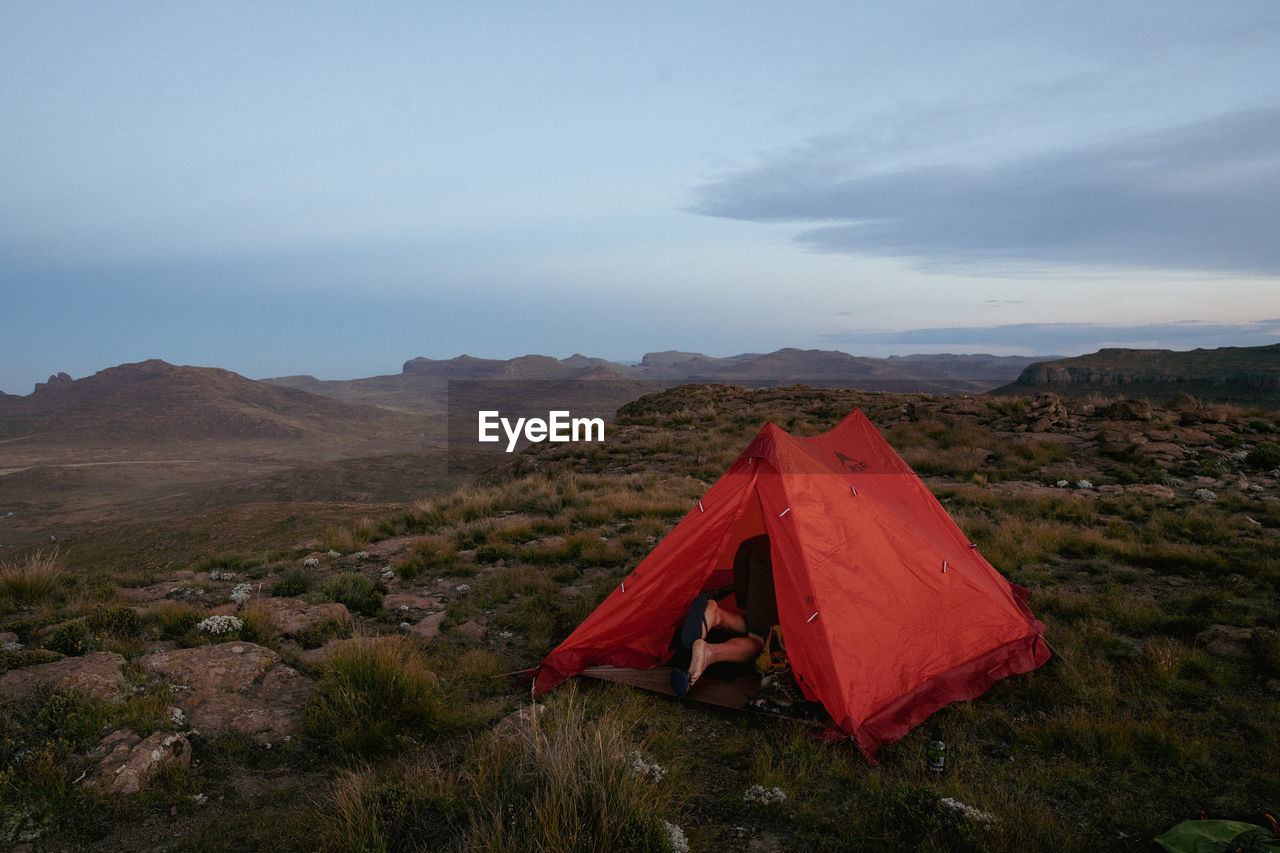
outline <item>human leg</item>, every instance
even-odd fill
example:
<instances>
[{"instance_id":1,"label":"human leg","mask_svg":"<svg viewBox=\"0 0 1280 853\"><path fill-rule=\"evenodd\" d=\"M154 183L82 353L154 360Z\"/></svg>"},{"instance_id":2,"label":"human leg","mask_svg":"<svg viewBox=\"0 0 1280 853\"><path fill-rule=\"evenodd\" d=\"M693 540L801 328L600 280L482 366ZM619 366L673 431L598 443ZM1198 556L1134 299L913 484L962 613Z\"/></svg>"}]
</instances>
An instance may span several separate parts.
<instances>
[{"instance_id":1,"label":"human leg","mask_svg":"<svg viewBox=\"0 0 1280 853\"><path fill-rule=\"evenodd\" d=\"M763 641L754 635L735 637L720 643L709 643L704 640L697 640L693 646L690 667L688 672L689 686L692 687L708 666L722 662L750 662L757 656L763 647Z\"/></svg>"},{"instance_id":2,"label":"human leg","mask_svg":"<svg viewBox=\"0 0 1280 853\"><path fill-rule=\"evenodd\" d=\"M716 601L700 595L691 605L680 635L681 644L690 649L696 641L705 639L709 630L719 628L734 634L747 634L746 620L742 613L720 607Z\"/></svg>"}]
</instances>

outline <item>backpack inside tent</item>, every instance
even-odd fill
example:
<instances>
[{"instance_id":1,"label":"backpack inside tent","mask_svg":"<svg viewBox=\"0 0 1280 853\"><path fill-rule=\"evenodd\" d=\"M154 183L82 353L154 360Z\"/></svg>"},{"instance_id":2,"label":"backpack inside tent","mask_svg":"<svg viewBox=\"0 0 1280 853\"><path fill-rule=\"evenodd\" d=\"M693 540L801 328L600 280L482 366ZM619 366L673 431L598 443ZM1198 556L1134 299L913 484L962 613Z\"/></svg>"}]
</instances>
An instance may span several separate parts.
<instances>
[{"instance_id":1,"label":"backpack inside tent","mask_svg":"<svg viewBox=\"0 0 1280 853\"><path fill-rule=\"evenodd\" d=\"M673 530L539 666L534 694L546 693L567 678L597 668L647 672L668 663L674 652L673 639L695 598L733 583L733 558L740 543L761 534L768 534L779 624L795 682L805 699L825 707L836 734L852 737L869 757L948 703L978 696L998 678L1031 671L1049 659L1043 627L1026 606L1028 591L1006 580L978 553L927 488L858 409L827 433L811 437L795 437L769 422ZM688 694L693 700L715 688L703 677Z\"/></svg>"}]
</instances>

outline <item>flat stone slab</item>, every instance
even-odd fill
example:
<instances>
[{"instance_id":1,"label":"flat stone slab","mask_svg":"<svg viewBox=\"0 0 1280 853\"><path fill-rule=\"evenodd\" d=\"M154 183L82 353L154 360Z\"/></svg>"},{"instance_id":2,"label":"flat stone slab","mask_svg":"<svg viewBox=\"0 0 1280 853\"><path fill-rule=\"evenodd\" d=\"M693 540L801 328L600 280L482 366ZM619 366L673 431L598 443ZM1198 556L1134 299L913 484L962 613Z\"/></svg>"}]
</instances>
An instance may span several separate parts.
<instances>
[{"instance_id":1,"label":"flat stone slab","mask_svg":"<svg viewBox=\"0 0 1280 853\"><path fill-rule=\"evenodd\" d=\"M174 693L174 700L184 712L191 727L202 732L241 731L268 745L301 733L303 708L314 686L312 680L281 662L278 653L246 641L219 644L150 654L139 659L140 665L150 673L168 678Z\"/></svg>"},{"instance_id":2,"label":"flat stone slab","mask_svg":"<svg viewBox=\"0 0 1280 853\"><path fill-rule=\"evenodd\" d=\"M385 595L383 599L383 605L388 611L397 612L403 607L411 611L427 611L436 609L441 606L440 598L423 596L407 593L394 593Z\"/></svg>"},{"instance_id":3,"label":"flat stone slab","mask_svg":"<svg viewBox=\"0 0 1280 853\"><path fill-rule=\"evenodd\" d=\"M125 661L122 655L112 652L98 652L80 657L68 657L58 661L10 670L0 677L0 698L7 700L18 700L26 698L42 684L48 684L57 689L69 689L88 697L111 701L122 697L121 669Z\"/></svg>"}]
</instances>

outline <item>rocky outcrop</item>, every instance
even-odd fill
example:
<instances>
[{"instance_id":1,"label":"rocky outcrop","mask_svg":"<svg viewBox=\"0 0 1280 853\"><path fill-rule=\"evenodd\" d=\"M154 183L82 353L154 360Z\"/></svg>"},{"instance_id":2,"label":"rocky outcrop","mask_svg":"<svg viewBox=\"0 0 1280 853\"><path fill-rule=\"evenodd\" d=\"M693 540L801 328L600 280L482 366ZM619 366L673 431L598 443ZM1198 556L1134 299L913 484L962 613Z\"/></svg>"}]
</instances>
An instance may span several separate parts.
<instances>
[{"instance_id":1,"label":"rocky outcrop","mask_svg":"<svg viewBox=\"0 0 1280 853\"><path fill-rule=\"evenodd\" d=\"M298 598L264 598L255 605L266 611L276 631L285 636L295 635L314 627L322 626L331 620L345 625L351 623L351 616L346 606L340 603L326 603L310 605Z\"/></svg>"},{"instance_id":2,"label":"rocky outcrop","mask_svg":"<svg viewBox=\"0 0 1280 853\"><path fill-rule=\"evenodd\" d=\"M145 738L127 729L116 730L102 739L91 756L102 755L102 760L96 770L85 779L85 786L100 794L132 795L140 792L159 776L174 767L186 769L191 763L191 746L187 738L179 733L156 732Z\"/></svg>"},{"instance_id":3,"label":"rocky outcrop","mask_svg":"<svg viewBox=\"0 0 1280 853\"><path fill-rule=\"evenodd\" d=\"M58 661L11 670L0 676L0 696L9 699L24 699L42 685L49 685L57 689L72 690L86 697L110 701L122 697L122 668L125 661L121 655L110 652L99 652L79 657L70 657Z\"/></svg>"},{"instance_id":4,"label":"rocky outcrop","mask_svg":"<svg viewBox=\"0 0 1280 853\"><path fill-rule=\"evenodd\" d=\"M304 706L314 686L312 680L281 662L278 653L248 642L228 642L221 644L157 652L143 656L137 661L148 673L168 680L176 702L192 728L204 733L240 731L265 744L282 741L300 733Z\"/></svg>"}]
</instances>

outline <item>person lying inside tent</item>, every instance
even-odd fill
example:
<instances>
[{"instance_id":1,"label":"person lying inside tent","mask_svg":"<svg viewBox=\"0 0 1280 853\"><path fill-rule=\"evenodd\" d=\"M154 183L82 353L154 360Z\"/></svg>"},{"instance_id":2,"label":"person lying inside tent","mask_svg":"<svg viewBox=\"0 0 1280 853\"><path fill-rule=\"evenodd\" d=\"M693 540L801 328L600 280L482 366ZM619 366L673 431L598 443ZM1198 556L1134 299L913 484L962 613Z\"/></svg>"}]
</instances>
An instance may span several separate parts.
<instances>
[{"instance_id":1,"label":"person lying inside tent","mask_svg":"<svg viewBox=\"0 0 1280 853\"><path fill-rule=\"evenodd\" d=\"M765 645L765 639L778 621L777 607L768 536L763 534L748 539L740 544L734 558L734 598L741 610L725 607L705 595L700 595L692 602L679 638L682 646L692 652L688 671L673 666L671 678L677 696L685 696L709 666L723 662L747 663L755 660ZM720 642L707 642L708 631L718 628L735 636Z\"/></svg>"}]
</instances>

